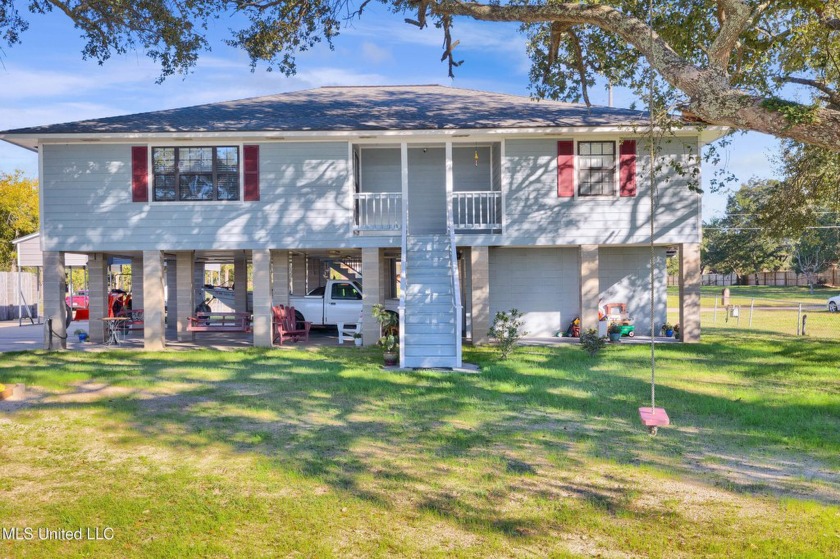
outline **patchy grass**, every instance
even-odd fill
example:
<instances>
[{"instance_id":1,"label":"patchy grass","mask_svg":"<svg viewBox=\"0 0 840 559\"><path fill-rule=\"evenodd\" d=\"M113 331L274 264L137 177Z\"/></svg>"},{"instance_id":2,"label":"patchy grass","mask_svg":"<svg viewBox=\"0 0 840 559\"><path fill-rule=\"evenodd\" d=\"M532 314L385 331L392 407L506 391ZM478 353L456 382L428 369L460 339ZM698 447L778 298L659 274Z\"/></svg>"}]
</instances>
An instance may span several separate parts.
<instances>
[{"instance_id":1,"label":"patchy grass","mask_svg":"<svg viewBox=\"0 0 840 559\"><path fill-rule=\"evenodd\" d=\"M759 334L795 336L801 327L803 315L807 316L806 329L807 336L832 340L840 340L840 313L830 313L827 309L827 298L840 293L840 289L835 288L815 287L814 294L810 294L807 287L741 286L731 286L731 305L738 306L740 317L727 316L727 309L722 305L721 296L722 287L703 286L701 297L701 315L703 332L729 335L737 331L748 331ZM679 322L677 287L668 287L668 320L675 324ZM802 307L801 315L798 308L801 303Z\"/></svg>"},{"instance_id":2,"label":"patchy grass","mask_svg":"<svg viewBox=\"0 0 840 559\"><path fill-rule=\"evenodd\" d=\"M826 306L828 298L840 293L840 288L820 286L815 286L813 295L807 287L797 286L759 286L728 286L730 290L730 302L734 305L749 306L754 299L756 305L786 306L799 304ZM714 308L715 298L718 298L718 305L722 306L722 296L723 286L701 286L701 307ZM668 307L678 307L678 288L674 286L668 286Z\"/></svg>"},{"instance_id":3,"label":"patchy grass","mask_svg":"<svg viewBox=\"0 0 840 559\"><path fill-rule=\"evenodd\" d=\"M834 343L722 331L693 346L673 344L657 348L657 402L670 413L674 425L651 439L639 425L635 409L649 399L647 346L614 345L592 360L576 346L520 348L509 361L497 362L492 348L466 349L465 358L482 366L479 376L437 372L387 373L380 370L378 352L354 349L213 351L6 354L0 365L0 383L25 382L32 390L29 402L1 404L0 527L113 528L113 541L0 541L0 557L192 557L273 556L552 557L837 556L840 552L840 347Z\"/></svg>"}]
</instances>

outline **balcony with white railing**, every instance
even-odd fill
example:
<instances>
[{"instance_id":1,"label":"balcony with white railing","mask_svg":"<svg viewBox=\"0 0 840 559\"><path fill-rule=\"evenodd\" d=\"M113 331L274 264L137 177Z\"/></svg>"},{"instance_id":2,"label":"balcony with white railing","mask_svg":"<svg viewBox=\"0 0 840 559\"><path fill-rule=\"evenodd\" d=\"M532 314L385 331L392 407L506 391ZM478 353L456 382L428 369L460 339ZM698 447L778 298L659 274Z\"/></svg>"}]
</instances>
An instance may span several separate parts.
<instances>
[{"instance_id":1,"label":"balcony with white railing","mask_svg":"<svg viewBox=\"0 0 840 559\"><path fill-rule=\"evenodd\" d=\"M453 221L454 229L458 231L489 231L500 230L502 226L502 216L501 191L463 191L461 192L453 192L451 196Z\"/></svg>"},{"instance_id":2,"label":"balcony with white railing","mask_svg":"<svg viewBox=\"0 0 840 559\"><path fill-rule=\"evenodd\" d=\"M354 228L358 231L400 231L402 222L402 194L398 192L375 193L371 192L354 193Z\"/></svg>"}]
</instances>

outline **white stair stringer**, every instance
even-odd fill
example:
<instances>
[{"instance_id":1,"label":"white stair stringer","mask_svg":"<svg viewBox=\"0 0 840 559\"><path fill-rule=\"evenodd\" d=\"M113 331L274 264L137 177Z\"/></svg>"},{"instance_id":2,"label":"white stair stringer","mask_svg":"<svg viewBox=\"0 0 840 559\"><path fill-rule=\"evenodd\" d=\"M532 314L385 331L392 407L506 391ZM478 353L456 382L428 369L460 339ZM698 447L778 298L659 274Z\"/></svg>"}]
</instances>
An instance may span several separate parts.
<instances>
[{"instance_id":1,"label":"white stair stringer","mask_svg":"<svg viewBox=\"0 0 840 559\"><path fill-rule=\"evenodd\" d=\"M456 332L458 325L453 276L458 270L453 270L451 250L452 245L449 235L409 235L406 242L407 246L406 254L407 282L405 286L404 333L404 368L460 368L460 333Z\"/></svg>"}]
</instances>

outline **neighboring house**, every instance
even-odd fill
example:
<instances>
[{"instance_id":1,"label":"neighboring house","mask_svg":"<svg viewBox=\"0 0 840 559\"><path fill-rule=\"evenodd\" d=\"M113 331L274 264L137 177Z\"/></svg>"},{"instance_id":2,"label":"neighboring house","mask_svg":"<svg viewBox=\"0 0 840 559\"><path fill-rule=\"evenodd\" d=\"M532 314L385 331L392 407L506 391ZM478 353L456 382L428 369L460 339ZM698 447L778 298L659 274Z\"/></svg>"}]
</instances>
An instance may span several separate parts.
<instances>
[{"instance_id":1,"label":"neighboring house","mask_svg":"<svg viewBox=\"0 0 840 559\"><path fill-rule=\"evenodd\" d=\"M701 238L700 196L687 187L702 144L719 136L721 130L683 126L662 143L657 183L655 251L649 250L649 156L644 134L647 116L637 111L532 100L516 96L438 86L385 86L377 87L331 87L169 110L7 131L0 138L40 153L42 241L45 257L46 315L63 313L63 251L88 253L92 316L105 316L105 264L111 255L132 258L136 274L134 301L145 307L145 346L152 349L165 346L163 284L169 280L168 312L177 318L176 336L187 337L186 320L195 307L203 262L234 261L237 285L245 284L246 262L253 264L254 345L271 345L271 307L321 284L328 271L351 262L364 279L364 342L369 345L379 337L370 307L388 298L401 297L401 364L411 366L460 366L462 334L479 343L485 341L493 313L515 307L523 312L530 337L552 336L580 315L583 327L597 327L599 302L626 301L641 333L647 333L650 310L650 260L654 260L656 324L666 321L665 250L676 245L681 264L680 321L685 342L699 339L699 245ZM681 176L670 163L684 164L690 173ZM246 309L244 290L237 290L241 311Z\"/></svg>"}]
</instances>

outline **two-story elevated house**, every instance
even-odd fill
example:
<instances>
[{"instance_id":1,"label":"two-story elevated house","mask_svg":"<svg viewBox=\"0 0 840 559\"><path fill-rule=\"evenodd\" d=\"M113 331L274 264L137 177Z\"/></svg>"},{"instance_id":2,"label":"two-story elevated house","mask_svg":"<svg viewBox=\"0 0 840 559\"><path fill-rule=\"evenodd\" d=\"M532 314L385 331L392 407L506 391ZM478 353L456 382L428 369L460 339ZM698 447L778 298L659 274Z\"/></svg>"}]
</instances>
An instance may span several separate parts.
<instances>
[{"instance_id":1,"label":"two-story elevated house","mask_svg":"<svg viewBox=\"0 0 840 559\"><path fill-rule=\"evenodd\" d=\"M384 86L380 87L332 87L169 110L6 131L1 139L39 152L45 315L55 317L56 333L62 335L64 287L63 252L88 253L91 317L106 316L106 261L111 256L130 258L134 263L134 302L145 309L144 347L157 350L166 344L165 309L176 319L175 335L182 339L203 278L202 262L234 261L238 286L245 285L246 262L253 271L253 341L258 347L272 344L271 307L318 286L330 269L352 262L363 280L364 342L373 344L379 335L370 307L391 297L400 299L402 366L460 366L462 338L485 342L494 312L516 308L523 312L529 337L552 336L579 315L583 328L597 327L599 303L626 302L641 334L648 333L652 290L657 325L666 320L666 249L676 246L680 265L680 320L684 342L699 340L699 249L701 237L700 198L670 163L681 163L690 173L702 144L718 136L720 131L683 126L662 142L656 186L654 253L650 248L650 159L644 133L648 118L638 111L532 100L516 96L438 86ZM103 339L103 325L91 320L92 339ZM236 306L246 309L245 293L239 288ZM651 291L651 261L656 284Z\"/></svg>"}]
</instances>

